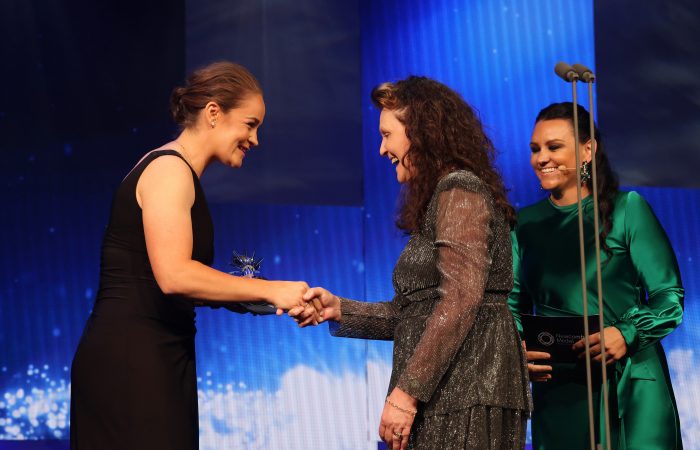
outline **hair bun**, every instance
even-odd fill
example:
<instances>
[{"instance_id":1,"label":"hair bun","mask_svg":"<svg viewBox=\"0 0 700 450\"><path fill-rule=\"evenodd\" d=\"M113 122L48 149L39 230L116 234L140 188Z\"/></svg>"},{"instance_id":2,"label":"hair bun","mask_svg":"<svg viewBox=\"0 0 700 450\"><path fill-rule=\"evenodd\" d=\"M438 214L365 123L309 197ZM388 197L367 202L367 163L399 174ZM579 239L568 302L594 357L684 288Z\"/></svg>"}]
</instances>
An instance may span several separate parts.
<instances>
[{"instance_id":1,"label":"hair bun","mask_svg":"<svg viewBox=\"0 0 700 450\"><path fill-rule=\"evenodd\" d=\"M176 87L172 92L170 98L170 109L173 120L179 125L182 125L186 120L187 115L185 109L185 107L182 101L182 97L186 94L188 88L182 87Z\"/></svg>"}]
</instances>

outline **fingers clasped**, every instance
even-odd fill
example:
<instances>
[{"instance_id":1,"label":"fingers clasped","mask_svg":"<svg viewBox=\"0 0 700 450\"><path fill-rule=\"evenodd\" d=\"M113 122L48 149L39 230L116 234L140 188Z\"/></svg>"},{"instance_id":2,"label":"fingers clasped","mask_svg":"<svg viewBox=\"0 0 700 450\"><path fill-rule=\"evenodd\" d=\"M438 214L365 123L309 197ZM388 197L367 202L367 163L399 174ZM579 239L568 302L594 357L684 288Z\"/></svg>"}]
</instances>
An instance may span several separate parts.
<instances>
[{"instance_id":1,"label":"fingers clasped","mask_svg":"<svg viewBox=\"0 0 700 450\"><path fill-rule=\"evenodd\" d=\"M317 325L323 321L322 313L322 309L316 307L316 306L313 302L309 302L291 309L287 314L294 319L300 327L305 327L309 325Z\"/></svg>"},{"instance_id":2,"label":"fingers clasped","mask_svg":"<svg viewBox=\"0 0 700 450\"><path fill-rule=\"evenodd\" d=\"M283 314L285 310L289 310L297 306L304 304L303 297L308 291L309 287L306 282L278 281L269 282L272 289L268 302L275 306L277 315Z\"/></svg>"},{"instance_id":3,"label":"fingers clasped","mask_svg":"<svg viewBox=\"0 0 700 450\"><path fill-rule=\"evenodd\" d=\"M327 320L340 320L340 300L326 289L317 287L307 289L302 298L304 304L289 310L289 315L302 327L309 325L316 325Z\"/></svg>"}]
</instances>

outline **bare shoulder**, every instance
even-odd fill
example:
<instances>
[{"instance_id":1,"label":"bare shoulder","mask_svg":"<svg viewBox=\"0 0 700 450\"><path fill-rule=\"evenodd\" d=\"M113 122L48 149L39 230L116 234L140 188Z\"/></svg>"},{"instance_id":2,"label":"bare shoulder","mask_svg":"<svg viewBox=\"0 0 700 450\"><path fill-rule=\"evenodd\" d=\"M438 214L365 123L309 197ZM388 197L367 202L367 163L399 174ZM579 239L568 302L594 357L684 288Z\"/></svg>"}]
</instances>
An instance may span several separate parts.
<instances>
[{"instance_id":1,"label":"bare shoulder","mask_svg":"<svg viewBox=\"0 0 700 450\"><path fill-rule=\"evenodd\" d=\"M194 200L194 190L193 175L190 168L184 160L177 156L173 155L162 155L150 162L141 175L137 183L136 191L138 204L142 206L144 197L151 197L155 196L162 198L165 196L172 198L177 197L183 201L191 204Z\"/></svg>"},{"instance_id":2,"label":"bare shoulder","mask_svg":"<svg viewBox=\"0 0 700 450\"><path fill-rule=\"evenodd\" d=\"M188 181L191 186L192 182L192 174L191 170L185 161L180 157L173 155L162 155L150 162L141 175L141 181L150 181L170 183L170 182L177 183Z\"/></svg>"}]
</instances>

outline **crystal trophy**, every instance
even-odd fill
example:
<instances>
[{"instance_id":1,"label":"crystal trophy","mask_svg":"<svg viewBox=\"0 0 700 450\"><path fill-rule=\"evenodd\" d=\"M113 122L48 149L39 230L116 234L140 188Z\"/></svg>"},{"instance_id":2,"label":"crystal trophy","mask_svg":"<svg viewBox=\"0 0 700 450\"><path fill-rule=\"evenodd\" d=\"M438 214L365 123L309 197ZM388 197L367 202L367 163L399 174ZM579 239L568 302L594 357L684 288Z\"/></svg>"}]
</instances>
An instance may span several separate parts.
<instances>
[{"instance_id":1,"label":"crystal trophy","mask_svg":"<svg viewBox=\"0 0 700 450\"><path fill-rule=\"evenodd\" d=\"M234 269L229 273L232 275L250 278L256 278L265 279L260 275L260 270L262 259L256 259L255 252L250 256L233 251L232 258L230 264ZM271 304L263 302L235 302L237 303L227 305L226 308L235 312L248 312L259 315L267 315L276 313L276 308Z\"/></svg>"}]
</instances>

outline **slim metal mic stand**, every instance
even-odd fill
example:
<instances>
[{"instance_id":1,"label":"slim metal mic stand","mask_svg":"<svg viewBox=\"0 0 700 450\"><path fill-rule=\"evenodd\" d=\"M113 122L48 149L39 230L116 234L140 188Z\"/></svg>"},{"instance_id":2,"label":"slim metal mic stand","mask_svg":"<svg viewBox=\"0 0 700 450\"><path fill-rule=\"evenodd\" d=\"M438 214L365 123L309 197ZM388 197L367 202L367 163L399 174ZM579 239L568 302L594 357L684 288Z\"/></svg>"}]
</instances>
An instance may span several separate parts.
<instances>
[{"instance_id":1,"label":"slim metal mic stand","mask_svg":"<svg viewBox=\"0 0 700 450\"><path fill-rule=\"evenodd\" d=\"M563 62L558 62L555 67L555 73L566 81L572 83L573 111L573 125L575 145L575 161L577 184L578 224L581 279L584 331L586 374L589 427L590 449L595 450L595 427L593 409L592 386L592 377L590 355L590 336L588 320L587 284L586 273L582 197L582 186L580 169L581 165L580 148L578 127L577 92L577 82L579 76L570 65Z\"/></svg>"},{"instance_id":2,"label":"slim metal mic stand","mask_svg":"<svg viewBox=\"0 0 700 450\"><path fill-rule=\"evenodd\" d=\"M572 67L583 81L587 83L588 87L589 107L589 116L591 147L591 161L592 183L593 207L595 242L596 269L599 318L600 341L601 353L601 369L604 410L605 442L607 450L611 450L611 443L607 373L606 351L604 333L604 308L601 263L598 198L596 152L597 144L594 133L595 129L593 107L593 83L596 77L591 70L580 64L574 64Z\"/></svg>"}]
</instances>

